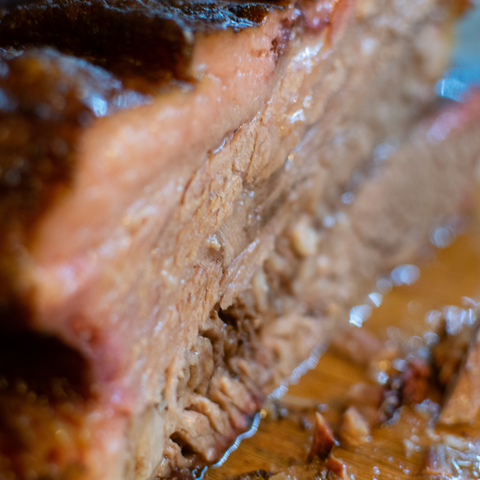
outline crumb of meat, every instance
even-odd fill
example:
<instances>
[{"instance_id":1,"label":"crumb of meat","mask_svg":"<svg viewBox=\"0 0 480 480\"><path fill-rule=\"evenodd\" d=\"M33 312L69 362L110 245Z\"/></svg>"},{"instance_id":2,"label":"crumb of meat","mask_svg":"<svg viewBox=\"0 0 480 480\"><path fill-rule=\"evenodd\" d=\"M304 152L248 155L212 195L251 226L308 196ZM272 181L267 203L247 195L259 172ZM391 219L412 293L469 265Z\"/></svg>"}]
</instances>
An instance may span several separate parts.
<instances>
[{"instance_id":1,"label":"crumb of meat","mask_svg":"<svg viewBox=\"0 0 480 480\"><path fill-rule=\"evenodd\" d=\"M431 374L431 369L425 360L419 358L408 360L407 369L403 374L402 403L407 405L412 404L421 403L426 397Z\"/></svg>"},{"instance_id":2,"label":"crumb of meat","mask_svg":"<svg viewBox=\"0 0 480 480\"><path fill-rule=\"evenodd\" d=\"M360 445L368 442L371 440L370 433L370 427L367 422L355 407L351 406L344 412L340 429L340 436L342 441L352 445Z\"/></svg>"},{"instance_id":3,"label":"crumb of meat","mask_svg":"<svg viewBox=\"0 0 480 480\"><path fill-rule=\"evenodd\" d=\"M474 420L480 407L480 331L471 345L464 363L458 374L458 377L453 379L454 383L449 385L450 392L440 415L439 422L448 425L468 423Z\"/></svg>"},{"instance_id":4,"label":"crumb of meat","mask_svg":"<svg viewBox=\"0 0 480 480\"><path fill-rule=\"evenodd\" d=\"M318 412L316 412L313 438L311 448L307 458L310 463L315 457L322 459L326 459L337 443L332 430L322 415Z\"/></svg>"},{"instance_id":5,"label":"crumb of meat","mask_svg":"<svg viewBox=\"0 0 480 480\"><path fill-rule=\"evenodd\" d=\"M354 407L362 416L368 425L373 426L389 419L400 406L420 403L426 398L429 386L432 382L432 373L429 360L419 356L418 352L406 352L400 353L400 348L392 345L388 347L373 334L364 329L349 328L334 340L333 350L344 358L348 358L356 364L363 365L368 371L371 378L376 380L376 383L361 383L353 385L347 395L347 404Z\"/></svg>"},{"instance_id":6,"label":"crumb of meat","mask_svg":"<svg viewBox=\"0 0 480 480\"><path fill-rule=\"evenodd\" d=\"M478 305L471 300L464 309L452 306L445 308L443 312L439 343L435 347L433 351L434 366L437 372L439 384L446 389L446 399L438 423L450 425L468 423L474 420L480 407L480 334L478 330Z\"/></svg>"},{"instance_id":7,"label":"crumb of meat","mask_svg":"<svg viewBox=\"0 0 480 480\"><path fill-rule=\"evenodd\" d=\"M308 257L316 254L319 242L319 236L316 230L311 225L309 216L302 216L293 226L291 230L291 237L292 245L296 253L301 257Z\"/></svg>"}]
</instances>

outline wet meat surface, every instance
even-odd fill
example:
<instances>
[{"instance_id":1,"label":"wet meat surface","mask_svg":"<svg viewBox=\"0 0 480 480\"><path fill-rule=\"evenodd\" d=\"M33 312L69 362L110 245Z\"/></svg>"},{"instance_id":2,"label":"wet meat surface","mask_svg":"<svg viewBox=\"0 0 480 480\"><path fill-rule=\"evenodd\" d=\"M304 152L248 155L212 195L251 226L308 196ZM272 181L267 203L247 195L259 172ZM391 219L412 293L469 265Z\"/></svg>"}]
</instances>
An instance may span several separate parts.
<instances>
[{"instance_id":1,"label":"wet meat surface","mask_svg":"<svg viewBox=\"0 0 480 480\"><path fill-rule=\"evenodd\" d=\"M293 3L171 2L158 4L93 2L51 2L3 12L0 20L5 102L1 102L3 133L0 139L8 155L2 157L2 194L7 199L0 211L8 228L0 249L0 288L1 328L10 333L12 325L51 335L66 348L64 370L51 369L45 381L62 398L44 401L36 385L25 382L22 402L5 431L18 430L14 451L6 447L5 471L21 478L74 475L108 480L187 477L218 459L239 433L247 429L266 395L327 338L377 273L396 265L420 246L434 221L462 210L478 148L473 134L477 103L448 111L411 129L430 106L433 85L444 66L445 44L451 20L446 6L434 3L405 12L404 30L395 30L399 14L395 2L386 1L378 12L355 7L351 2ZM408 360L410 367L400 371L401 396L392 382L385 388L399 401L421 397L425 370ZM379 165L375 146L396 134L402 140ZM341 466L330 456L320 475L343 475ZM417 41L417 34L441 47L432 64L427 42ZM38 429L25 426L21 411L27 411ZM38 365L33 360L23 380L34 378ZM364 46L374 32L376 55ZM7 407L17 397L7 389L4 396ZM397 199L408 199L416 204L415 210ZM149 40L156 48L135 48ZM343 202L345 192L357 201ZM377 361L388 361L379 350Z\"/></svg>"}]
</instances>

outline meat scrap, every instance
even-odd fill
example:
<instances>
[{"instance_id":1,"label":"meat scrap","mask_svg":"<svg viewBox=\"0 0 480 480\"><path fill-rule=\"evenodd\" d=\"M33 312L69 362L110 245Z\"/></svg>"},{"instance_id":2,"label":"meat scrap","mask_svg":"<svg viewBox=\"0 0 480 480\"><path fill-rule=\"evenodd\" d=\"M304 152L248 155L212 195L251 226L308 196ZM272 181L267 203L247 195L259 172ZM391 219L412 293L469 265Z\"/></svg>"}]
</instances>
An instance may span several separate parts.
<instances>
[{"instance_id":1,"label":"meat scrap","mask_svg":"<svg viewBox=\"0 0 480 480\"><path fill-rule=\"evenodd\" d=\"M389 373L388 380L385 385L384 396L382 404L380 408L382 413L382 421L392 417L397 408L403 405L410 405L420 403L427 398L428 388L433 382L431 373L431 369L427 361L421 358L413 358L408 360L404 360L402 366L403 371L399 371L393 368Z\"/></svg>"},{"instance_id":2,"label":"meat scrap","mask_svg":"<svg viewBox=\"0 0 480 480\"><path fill-rule=\"evenodd\" d=\"M399 343L397 348L393 347L388 348L373 334L363 329L351 328L337 337L333 343L333 351L343 357L365 366L372 377L376 380L376 384L360 383L352 386L347 396L347 406L353 406L371 427L391 418L401 405L413 405L421 403L433 393L448 396L439 420L443 424L467 423L473 420L480 406L480 338L478 334L472 342L477 326L476 322L478 305L470 304L463 308L449 305L441 311L432 311L429 321L432 330L425 332L423 339L416 337L416 342L408 340Z\"/></svg>"},{"instance_id":3,"label":"meat scrap","mask_svg":"<svg viewBox=\"0 0 480 480\"><path fill-rule=\"evenodd\" d=\"M354 406L350 406L344 413L342 417L342 423L340 429L340 438L347 443L353 445L360 445L368 442L371 440L370 433L370 427L367 422Z\"/></svg>"},{"instance_id":4,"label":"meat scrap","mask_svg":"<svg viewBox=\"0 0 480 480\"><path fill-rule=\"evenodd\" d=\"M422 470L422 474L435 476L435 478L445 478L452 479L463 478L468 479L480 477L480 466L479 461L480 445L476 442L470 442L453 435L443 435L441 442L429 446L425 454Z\"/></svg>"},{"instance_id":5,"label":"meat scrap","mask_svg":"<svg viewBox=\"0 0 480 480\"><path fill-rule=\"evenodd\" d=\"M318 412L316 412L314 430L312 444L308 457L308 461L311 462L316 457L324 460L328 457L332 450L337 444L337 443L332 430L322 415Z\"/></svg>"},{"instance_id":6,"label":"meat scrap","mask_svg":"<svg viewBox=\"0 0 480 480\"><path fill-rule=\"evenodd\" d=\"M468 423L474 420L480 407L480 330L476 335L470 347L466 358L457 377L453 378L448 387L448 396L439 418L439 423L448 425Z\"/></svg>"}]
</instances>

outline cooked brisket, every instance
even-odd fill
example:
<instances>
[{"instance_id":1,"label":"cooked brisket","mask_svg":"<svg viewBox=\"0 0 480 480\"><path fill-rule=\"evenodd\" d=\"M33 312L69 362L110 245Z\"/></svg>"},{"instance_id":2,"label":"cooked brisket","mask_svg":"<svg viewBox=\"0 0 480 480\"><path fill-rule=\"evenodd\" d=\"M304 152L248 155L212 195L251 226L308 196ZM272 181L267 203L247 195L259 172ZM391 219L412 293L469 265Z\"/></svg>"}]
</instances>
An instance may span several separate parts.
<instances>
[{"instance_id":1,"label":"cooked brisket","mask_svg":"<svg viewBox=\"0 0 480 480\"><path fill-rule=\"evenodd\" d=\"M1 76L0 81L0 219L4 227L0 242L0 451L0 470L19 478L146 479L190 475L197 468L216 461L251 420L267 394L297 367L367 293L375 276L409 258L421 246L431 227L466 208L472 191L474 165L480 151L476 122L480 113L479 98L415 124L432 109L433 84L444 69L456 1L337 0L289 2L103 1L56 0L10 9L0 15Z\"/></svg>"}]
</instances>

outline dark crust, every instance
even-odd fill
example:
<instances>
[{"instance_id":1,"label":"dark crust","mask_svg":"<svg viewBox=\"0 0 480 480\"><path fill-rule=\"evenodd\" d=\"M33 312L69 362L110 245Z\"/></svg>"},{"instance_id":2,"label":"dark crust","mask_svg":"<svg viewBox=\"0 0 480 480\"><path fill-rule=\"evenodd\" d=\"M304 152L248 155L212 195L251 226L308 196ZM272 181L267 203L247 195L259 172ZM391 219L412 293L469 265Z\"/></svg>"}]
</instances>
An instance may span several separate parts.
<instances>
[{"instance_id":1,"label":"dark crust","mask_svg":"<svg viewBox=\"0 0 480 480\"><path fill-rule=\"evenodd\" d=\"M108 114L116 105L127 106L148 101L147 97L123 89L121 82L105 71L80 60L62 55L50 49L28 51L20 55L15 52L4 52L0 57L0 217L3 229L0 239L0 322L3 327L16 328L24 326L29 315L27 302L16 299L25 296L17 278L18 261L22 259L22 249L31 242L30 234L41 215L53 202L66 191L73 180L77 140L81 130L90 124L95 115Z\"/></svg>"},{"instance_id":2,"label":"dark crust","mask_svg":"<svg viewBox=\"0 0 480 480\"><path fill-rule=\"evenodd\" d=\"M256 1L132 0L52 0L0 10L0 220L3 230L0 240L0 325L9 329L26 327L31 320L27 297L33 293L25 290L17 276L23 248L33 245L35 227L45 211L68 190L73 182L79 134L97 117L107 115L116 110L150 102L151 98L167 88L192 85L196 80L189 71L196 36L227 29L239 30L260 25L271 11L286 9L289 0Z\"/></svg>"},{"instance_id":3,"label":"dark crust","mask_svg":"<svg viewBox=\"0 0 480 480\"><path fill-rule=\"evenodd\" d=\"M34 478L73 480L83 479L84 469L82 463L83 451L86 447L86 442L81 433L88 410L88 399L93 396L90 390L91 380L87 363L78 352L70 348L54 337L33 332L3 332L0 338L0 452L0 471L9 478L29 478L35 472ZM59 430L68 439L67 443L60 441L56 435ZM49 466L53 462L58 465L57 472Z\"/></svg>"},{"instance_id":4,"label":"dark crust","mask_svg":"<svg viewBox=\"0 0 480 480\"><path fill-rule=\"evenodd\" d=\"M193 81L189 67L196 35L230 28L236 30L258 26L272 10L285 8L288 3L284 0L235 2L214 0L175 0L163 1L107 0L87 1L57 0L52 2L35 4L14 8L0 16L0 48L13 47L19 49L42 46L54 47L62 52L86 59L94 64L105 68L125 80L134 78L160 82L175 80Z\"/></svg>"}]
</instances>

